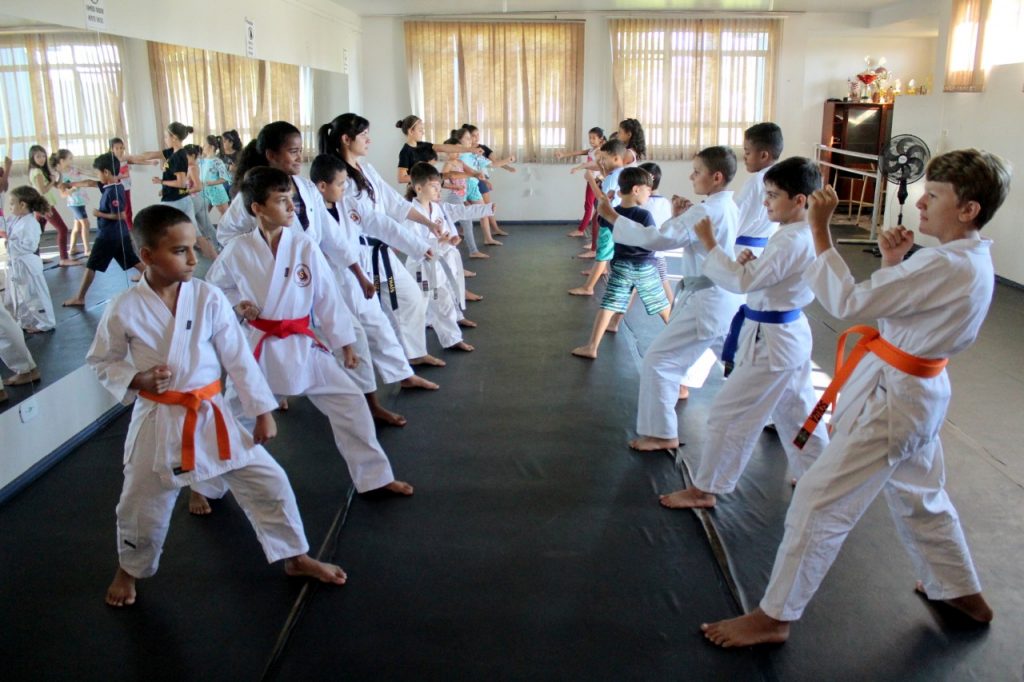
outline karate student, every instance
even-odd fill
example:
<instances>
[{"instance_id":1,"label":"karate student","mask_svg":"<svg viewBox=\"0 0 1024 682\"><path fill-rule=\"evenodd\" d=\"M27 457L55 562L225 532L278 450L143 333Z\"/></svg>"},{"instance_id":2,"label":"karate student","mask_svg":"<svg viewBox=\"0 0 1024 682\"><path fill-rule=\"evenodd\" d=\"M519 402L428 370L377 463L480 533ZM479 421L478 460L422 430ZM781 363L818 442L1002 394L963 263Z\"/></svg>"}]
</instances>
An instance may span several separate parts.
<instances>
[{"instance_id":1,"label":"karate student","mask_svg":"<svg viewBox=\"0 0 1024 682\"><path fill-rule=\"evenodd\" d=\"M36 382L41 380L41 375L25 342L23 331L4 305L0 304L0 360L16 373L12 376L5 378L0 386L0 402L9 399L2 386L18 386Z\"/></svg>"},{"instance_id":2,"label":"karate student","mask_svg":"<svg viewBox=\"0 0 1024 682\"><path fill-rule=\"evenodd\" d=\"M626 165L625 160L626 146L618 140L610 140L600 147L596 160L603 174L600 189L600 193L608 197L613 208L620 204L618 176ZM587 273L588 277L587 281L583 286L570 289L568 294L579 296L592 296L596 285L614 254L614 243L611 236L611 225L606 223L599 215L598 235L594 241L596 245L593 256L595 263ZM590 258L589 251L579 255L578 258Z\"/></svg>"},{"instance_id":3,"label":"karate student","mask_svg":"<svg viewBox=\"0 0 1024 682\"><path fill-rule=\"evenodd\" d=\"M812 195L809 217L818 258L804 276L827 313L842 319L878 318L879 330L859 325L846 332L861 336L846 362L841 359L846 335L840 336L836 376L796 439L801 443L840 389L844 389L832 419L832 441L798 484L788 510L784 534L766 591L757 609L741 617L701 626L707 639L726 647L786 641L792 621L798 620L832 564L846 536L879 493L883 492L918 579L917 590L930 600L942 601L982 624L991 621L994 613L984 598L956 511L944 488L945 471L939 434L950 400L950 385L945 369L948 359L973 344L991 302L994 286L991 241L980 236L980 229L991 219L1009 192L1010 168L1001 158L983 151L966 148L935 157L927 167L924 193L917 203L921 233L937 238L941 245L922 249L904 261L914 242L913 232L898 226L880 235L883 264L868 280L857 283L830 239L829 222L839 198L830 186Z\"/></svg>"},{"instance_id":4,"label":"karate student","mask_svg":"<svg viewBox=\"0 0 1024 682\"><path fill-rule=\"evenodd\" d=\"M375 286L365 273L372 268L369 251L361 247L362 232L350 220L344 202L344 192L348 177L344 163L335 156L320 154L312 161L309 177L315 184L334 223L326 229L337 230L352 252L359 254L359 260L341 271L332 263L340 291L354 319L353 324L356 335L356 354L364 361L347 371L364 393L372 415L376 419L393 426L404 426L407 422L404 416L384 408L376 394L377 385L374 368L378 371L385 383L399 382L403 388L422 388L435 391L439 385L416 375L409 364L395 331L376 298Z\"/></svg>"},{"instance_id":5,"label":"karate student","mask_svg":"<svg viewBox=\"0 0 1024 682\"><path fill-rule=\"evenodd\" d=\"M117 547L120 564L105 596L108 605L121 607L136 602L136 580L155 575L177 495L182 487L219 476L229 484L254 529L269 563L283 559L286 574L313 577L327 583L343 584L347 578L340 567L311 559L293 491L283 470L260 444L277 435L271 411L278 405L254 361L225 296L213 286L194 279L196 230L186 215L172 206L158 203L135 215L134 228L147 269L139 285L121 293L107 306L86 359L103 385L124 404L135 403L124 449L124 484L117 508ZM246 415L257 420L251 434L242 427L220 393L220 379L224 370L235 385Z\"/></svg>"},{"instance_id":6,"label":"karate student","mask_svg":"<svg viewBox=\"0 0 1024 682\"><path fill-rule=\"evenodd\" d=\"M767 244L769 238L780 225L769 217L766 210L764 178L769 169L776 163L781 156L784 144L782 132L777 124L769 122L757 123L744 131L743 159L746 170L751 174L734 197L739 210L738 236L735 249L737 257L745 250L750 250L754 256L760 255L761 251Z\"/></svg>"},{"instance_id":7,"label":"karate student","mask_svg":"<svg viewBox=\"0 0 1024 682\"><path fill-rule=\"evenodd\" d=\"M38 253L41 232L35 214L45 215L54 208L34 189L28 185L15 188L8 193L9 211L4 217L4 230L6 234L8 255L7 286L5 290L5 303L12 311L22 329L29 333L39 333L53 330L55 326L55 317L49 289L43 273L42 261Z\"/></svg>"},{"instance_id":8,"label":"karate student","mask_svg":"<svg viewBox=\"0 0 1024 682\"><path fill-rule=\"evenodd\" d=\"M63 302L63 307L84 307L86 295L94 280L96 271L105 272L113 260L124 270L134 268L143 273L145 267L136 254L130 235L124 211L126 205L125 192L118 179L117 162L110 153L97 156L93 163L93 168L98 171L102 187L99 207L92 212L97 218L98 232L86 265L81 284L76 296Z\"/></svg>"},{"instance_id":9,"label":"karate student","mask_svg":"<svg viewBox=\"0 0 1024 682\"><path fill-rule=\"evenodd\" d=\"M457 247L461 240L455 227L456 221L482 219L493 214L493 204L476 204L456 205L440 203L442 175L430 163L418 162L410 170L410 184L407 196L411 193L415 197L414 206L434 223L440 225L440 236L410 221L405 221L409 230L419 230L421 238L428 239L434 258L427 260L417 260L409 256L404 264L421 286L427 302L427 323L434 329L442 348L472 352L475 348L464 341L460 327L477 327L476 323L464 317L466 300L482 300L480 296L466 290L463 263Z\"/></svg>"},{"instance_id":10,"label":"karate student","mask_svg":"<svg viewBox=\"0 0 1024 682\"><path fill-rule=\"evenodd\" d=\"M705 276L728 291L747 295L747 301L734 320L725 347L738 343L737 368L714 399L708 418L708 439L690 487L660 497L662 505L672 508L714 507L717 495L729 493L735 488L767 420L771 418L782 435L797 432L816 402L811 365L812 336L810 326L801 309L815 298L803 276L815 259L814 243L806 218L809 196L822 185L818 166L806 158L794 157L776 164L764 175L767 215L780 225L759 257L748 254L735 261L716 242L710 220L703 218L693 229L707 253L703 269ZM785 437L782 442L792 474L798 479L817 458L828 441L823 424L814 430L802 450Z\"/></svg>"},{"instance_id":11,"label":"karate student","mask_svg":"<svg viewBox=\"0 0 1024 682\"><path fill-rule=\"evenodd\" d=\"M388 459L377 440L372 419L362 391L336 361L331 351L343 355L345 367L354 368L359 360L354 351L355 336L350 312L346 309L332 271L315 243L294 226L293 181L285 172L269 167L257 167L245 173L239 195L259 222L259 229L232 239L207 274L208 280L223 290L244 322L243 329L259 365L275 395L306 395L312 404L329 418L336 443L358 493L380 490L411 496L413 487L395 479ZM211 485L195 489L206 497L217 496L218 491L211 495ZM310 328L312 311L319 338ZM234 401L234 393L229 385L228 399Z\"/></svg>"},{"instance_id":12,"label":"karate student","mask_svg":"<svg viewBox=\"0 0 1024 682\"><path fill-rule=\"evenodd\" d=\"M717 285L701 273L708 251L694 233L695 225L705 217L711 220L715 242L728 253L733 251L737 226L737 208L727 187L735 174L737 158L729 148L717 146L704 149L695 156L690 179L696 194L708 196L703 202L690 206L687 200L673 196L673 218L654 229L644 227L622 216L616 221L614 229L616 242L656 250L684 249L682 261L682 289L677 293L667 326L655 339L644 355L641 373L637 422L638 438L629 443L632 448L643 451L677 448L679 444L676 402L683 397L682 378L710 347L719 351L727 333L730 321L739 305L737 295Z\"/></svg>"}]
</instances>

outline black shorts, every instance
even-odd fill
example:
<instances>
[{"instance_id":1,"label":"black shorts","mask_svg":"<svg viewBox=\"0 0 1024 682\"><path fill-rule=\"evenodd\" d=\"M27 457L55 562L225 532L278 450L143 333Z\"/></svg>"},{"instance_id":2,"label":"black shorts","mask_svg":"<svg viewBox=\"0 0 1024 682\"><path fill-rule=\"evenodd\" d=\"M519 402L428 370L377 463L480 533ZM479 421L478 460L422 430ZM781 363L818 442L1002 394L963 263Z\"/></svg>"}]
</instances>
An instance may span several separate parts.
<instances>
[{"instance_id":1,"label":"black shorts","mask_svg":"<svg viewBox=\"0 0 1024 682\"><path fill-rule=\"evenodd\" d=\"M89 270L105 272L111 261L115 259L123 270L129 270L140 262L127 229L124 229L122 235L101 233L93 242L90 255L85 265Z\"/></svg>"}]
</instances>

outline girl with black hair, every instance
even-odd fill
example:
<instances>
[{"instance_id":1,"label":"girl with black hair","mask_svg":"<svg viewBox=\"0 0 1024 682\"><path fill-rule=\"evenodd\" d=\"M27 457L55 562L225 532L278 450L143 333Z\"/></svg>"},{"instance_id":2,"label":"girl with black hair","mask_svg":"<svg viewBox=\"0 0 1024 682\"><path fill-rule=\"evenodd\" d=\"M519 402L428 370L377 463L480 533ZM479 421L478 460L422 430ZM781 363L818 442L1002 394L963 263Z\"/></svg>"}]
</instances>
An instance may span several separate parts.
<instances>
[{"instance_id":1,"label":"girl with black hair","mask_svg":"<svg viewBox=\"0 0 1024 682\"><path fill-rule=\"evenodd\" d=\"M59 252L59 265L64 268L81 264L70 257L68 245L69 237L69 229L56 209L57 197L57 191L61 186L61 181L60 173L51 166L51 160L45 149L39 145L33 145L29 148L28 169L28 180L33 189L46 200L48 207L47 211L38 213L37 218L41 232L48 221L58 232L57 241Z\"/></svg>"},{"instance_id":2,"label":"girl with black hair","mask_svg":"<svg viewBox=\"0 0 1024 682\"><path fill-rule=\"evenodd\" d=\"M410 115L396 122L396 128L400 129L406 137L406 142L400 150L397 175L399 184L408 184L410 180L409 172L414 164L421 161L430 162L438 160L438 153L463 152L462 146L448 143L439 144L423 141L425 133L425 127L422 119L414 115ZM482 153L482 149L478 148L477 153Z\"/></svg>"},{"instance_id":3,"label":"girl with black hair","mask_svg":"<svg viewBox=\"0 0 1024 682\"><path fill-rule=\"evenodd\" d=\"M50 294L43 272L42 261L38 254L40 235L37 222L33 214L47 215L53 209L45 197L30 186L21 186L9 191L9 215L4 216L4 230L6 234L8 253L8 280L5 292L5 303L26 333L37 333L53 330L55 326L55 317Z\"/></svg>"},{"instance_id":4,"label":"girl with black hair","mask_svg":"<svg viewBox=\"0 0 1024 682\"><path fill-rule=\"evenodd\" d=\"M229 172L233 174L242 150L243 145L237 130L232 129L224 132L220 137L221 143L221 149L219 153L220 158L227 168ZM231 187L229 183L226 188L231 196Z\"/></svg>"},{"instance_id":5,"label":"girl with black hair","mask_svg":"<svg viewBox=\"0 0 1024 682\"><path fill-rule=\"evenodd\" d=\"M580 170L600 170L596 163L596 154L600 147L606 140L603 129L599 127L592 127L588 133L589 149L565 152L560 151L555 153L556 158L561 159L572 158L586 155L586 161L573 167L569 173L574 174ZM598 230L597 215L594 209L596 198L589 183L585 182L586 189L585 194L584 215L577 229L568 233L568 237L585 237L588 226L595 234Z\"/></svg>"},{"instance_id":6,"label":"girl with black hair","mask_svg":"<svg viewBox=\"0 0 1024 682\"><path fill-rule=\"evenodd\" d=\"M463 150L461 157L464 163L484 173L485 178L478 180L477 192L481 203L491 204L491 192L493 188L487 177L487 171L489 167L501 168L510 172L517 172L511 164L515 162L515 156L510 156L503 159L492 159L493 151L488 147L479 142L480 135L479 130L474 124L463 124L462 129L470 133L469 146L474 149L468 150ZM496 217L493 215L480 221L485 233L484 243L490 245L501 245L492 236L509 236L497 224ZM468 183L470 188L474 184L472 180ZM470 195L474 194L470 189Z\"/></svg>"},{"instance_id":7,"label":"girl with black hair","mask_svg":"<svg viewBox=\"0 0 1024 682\"><path fill-rule=\"evenodd\" d=\"M620 122L618 129L618 139L626 145L627 150L626 165L632 166L646 159L646 148L645 137L642 125L637 119L631 118L627 118Z\"/></svg>"}]
</instances>

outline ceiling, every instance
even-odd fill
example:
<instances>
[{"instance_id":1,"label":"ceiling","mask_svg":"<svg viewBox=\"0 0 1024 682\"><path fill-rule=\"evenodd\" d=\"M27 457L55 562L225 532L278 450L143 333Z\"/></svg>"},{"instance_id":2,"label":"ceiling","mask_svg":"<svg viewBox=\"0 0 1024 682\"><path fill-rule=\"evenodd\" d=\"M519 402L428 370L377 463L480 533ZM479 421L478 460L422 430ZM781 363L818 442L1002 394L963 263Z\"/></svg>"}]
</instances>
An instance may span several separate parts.
<instances>
[{"instance_id":1,"label":"ceiling","mask_svg":"<svg viewBox=\"0 0 1024 682\"><path fill-rule=\"evenodd\" d=\"M600 11L618 12L663 10L672 11L705 11L716 12L739 11L766 12L866 12L882 7L898 4L896 0L371 0L332 0L337 4L360 16L405 15L471 15L513 13L536 13Z\"/></svg>"}]
</instances>

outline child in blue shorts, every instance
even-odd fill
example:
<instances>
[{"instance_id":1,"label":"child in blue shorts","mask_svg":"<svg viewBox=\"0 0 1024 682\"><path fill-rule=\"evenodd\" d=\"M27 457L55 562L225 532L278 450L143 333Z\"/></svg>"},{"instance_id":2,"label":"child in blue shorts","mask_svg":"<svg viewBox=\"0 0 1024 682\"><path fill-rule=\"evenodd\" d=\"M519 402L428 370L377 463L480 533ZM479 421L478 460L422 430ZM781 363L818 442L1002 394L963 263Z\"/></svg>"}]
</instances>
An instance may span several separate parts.
<instances>
[{"instance_id":1,"label":"child in blue shorts","mask_svg":"<svg viewBox=\"0 0 1024 682\"><path fill-rule=\"evenodd\" d=\"M596 316L589 344L573 349L572 355L596 360L598 348L613 316L617 313L625 313L635 289L649 315L658 314L667 324L670 306L657 269L654 252L643 248L614 243L609 278L599 312ZM646 226L656 227L651 213L642 208L653 192L653 176L646 170L634 166L622 170L618 178L621 203L613 209L609 200L597 187L592 174L588 172L587 179L598 197L598 210L602 218L612 226L609 231L614 241L614 223L621 216ZM598 247L600 259L602 247L607 249L607 240Z\"/></svg>"}]
</instances>

